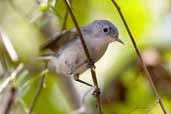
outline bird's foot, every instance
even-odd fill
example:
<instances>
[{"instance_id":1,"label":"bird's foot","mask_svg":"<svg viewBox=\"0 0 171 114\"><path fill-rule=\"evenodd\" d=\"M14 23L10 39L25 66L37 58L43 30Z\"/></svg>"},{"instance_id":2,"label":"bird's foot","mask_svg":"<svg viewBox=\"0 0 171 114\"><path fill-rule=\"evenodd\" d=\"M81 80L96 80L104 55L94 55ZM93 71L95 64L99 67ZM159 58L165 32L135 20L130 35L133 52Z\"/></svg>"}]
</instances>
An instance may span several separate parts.
<instances>
[{"instance_id":1,"label":"bird's foot","mask_svg":"<svg viewBox=\"0 0 171 114\"><path fill-rule=\"evenodd\" d=\"M96 97L98 97L99 96L101 92L100 93L100 88L95 87L95 88L92 95Z\"/></svg>"},{"instance_id":2,"label":"bird's foot","mask_svg":"<svg viewBox=\"0 0 171 114\"><path fill-rule=\"evenodd\" d=\"M88 67L91 68L95 69L96 67L95 66L95 62L92 60L88 62Z\"/></svg>"}]
</instances>

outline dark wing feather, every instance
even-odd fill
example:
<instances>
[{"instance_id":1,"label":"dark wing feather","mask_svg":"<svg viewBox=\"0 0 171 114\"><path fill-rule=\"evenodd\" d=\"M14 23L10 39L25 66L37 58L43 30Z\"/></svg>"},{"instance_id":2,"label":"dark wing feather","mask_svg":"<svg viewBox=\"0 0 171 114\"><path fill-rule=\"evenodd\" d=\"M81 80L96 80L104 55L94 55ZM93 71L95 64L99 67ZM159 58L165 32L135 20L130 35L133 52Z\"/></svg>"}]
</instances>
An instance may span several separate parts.
<instances>
[{"instance_id":1,"label":"dark wing feather","mask_svg":"<svg viewBox=\"0 0 171 114\"><path fill-rule=\"evenodd\" d=\"M75 40L73 39L77 38L78 34L76 30L72 29L72 30L65 31L60 34L56 35L50 40L45 43L41 48L41 50L49 49L56 52L57 51L61 48L66 44L72 40Z\"/></svg>"}]
</instances>

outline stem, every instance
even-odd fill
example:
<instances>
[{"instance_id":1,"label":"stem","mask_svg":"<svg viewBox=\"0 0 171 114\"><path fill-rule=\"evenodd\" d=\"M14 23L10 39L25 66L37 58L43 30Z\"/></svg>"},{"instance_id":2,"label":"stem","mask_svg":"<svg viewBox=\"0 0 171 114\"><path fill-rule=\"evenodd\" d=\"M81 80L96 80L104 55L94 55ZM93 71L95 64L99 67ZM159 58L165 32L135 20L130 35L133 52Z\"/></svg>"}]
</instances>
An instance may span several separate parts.
<instances>
[{"instance_id":1,"label":"stem","mask_svg":"<svg viewBox=\"0 0 171 114\"><path fill-rule=\"evenodd\" d=\"M84 39L79 26L75 17L69 4L67 1L68 0L64 0L65 3L69 13L73 21L73 23L74 23L80 37L79 37L81 41L81 43L83 47L85 53L89 63L93 63L92 66L95 66L93 62L92 61L89 51L87 47ZM97 80L96 76L95 67L90 67L91 71L91 74L93 79L94 85L96 88L97 89L99 89ZM100 92L98 92L100 93L95 96L97 100L99 114L104 114L102 112L101 105Z\"/></svg>"},{"instance_id":2,"label":"stem","mask_svg":"<svg viewBox=\"0 0 171 114\"><path fill-rule=\"evenodd\" d=\"M61 30L62 31L66 29L66 26L68 18L68 10L66 10L64 20ZM72 0L69 0L71 9L72 8L72 4L71 6L72 2L71 4Z\"/></svg>"},{"instance_id":3,"label":"stem","mask_svg":"<svg viewBox=\"0 0 171 114\"><path fill-rule=\"evenodd\" d=\"M29 110L28 114L32 114L33 110L34 110L35 106L40 94L43 87L44 81L45 83L46 72L44 72L43 74L42 72L42 76L38 86L38 89L37 89L35 94L32 100ZM45 63L45 70L47 67L47 63Z\"/></svg>"},{"instance_id":4,"label":"stem","mask_svg":"<svg viewBox=\"0 0 171 114\"><path fill-rule=\"evenodd\" d=\"M148 70L144 62L143 61L142 57L138 48L135 41L133 36L124 17L119 6L118 5L115 0L111 0L114 5L116 8L122 20L122 22L123 22L125 26L129 36L131 40L137 55L139 60L140 60L140 62L143 68L148 80L155 95L159 101L159 103L161 107L164 114L167 114L167 112L164 106L157 90L152 79Z\"/></svg>"},{"instance_id":5,"label":"stem","mask_svg":"<svg viewBox=\"0 0 171 114\"><path fill-rule=\"evenodd\" d=\"M74 15L71 8L68 3L67 0L64 0L65 3L67 7L69 13L74 23L79 35L80 35L80 39L84 50L86 55L89 62L91 62L91 57L87 47L84 39L78 24Z\"/></svg>"},{"instance_id":6,"label":"stem","mask_svg":"<svg viewBox=\"0 0 171 114\"><path fill-rule=\"evenodd\" d=\"M68 17L68 11L66 9L64 20L61 30L62 31L66 29L66 25Z\"/></svg>"}]
</instances>

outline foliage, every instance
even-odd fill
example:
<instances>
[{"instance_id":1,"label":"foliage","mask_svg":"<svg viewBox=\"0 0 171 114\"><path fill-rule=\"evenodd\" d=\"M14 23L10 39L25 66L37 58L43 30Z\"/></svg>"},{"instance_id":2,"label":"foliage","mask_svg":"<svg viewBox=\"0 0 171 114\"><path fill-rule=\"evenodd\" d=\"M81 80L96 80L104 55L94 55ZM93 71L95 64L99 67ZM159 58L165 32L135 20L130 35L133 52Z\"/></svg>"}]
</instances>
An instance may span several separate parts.
<instances>
[{"instance_id":1,"label":"foliage","mask_svg":"<svg viewBox=\"0 0 171 114\"><path fill-rule=\"evenodd\" d=\"M113 6L110 0L72 0L72 8L80 26L85 25L95 19L107 19L113 22L119 29L120 36L126 45L121 45L113 42L109 47L106 53L97 64L97 73L99 84L102 90L102 103L104 114L128 114L134 107L150 107L156 100L154 96L147 80L145 77L139 64L134 50L131 41L130 41L124 26L116 10ZM118 0L118 2L138 45L142 53L152 49L152 51L158 54L157 64L150 64L145 61L152 74L155 73L160 74L160 76L152 75L166 108L169 114L171 112L170 87L171 79L165 77L166 72L170 77L171 75L170 47L171 43L170 41L171 33L167 31L170 30L171 24L169 20L171 16L169 12L170 5L168 5L171 1L167 0L160 4L159 1L150 0L129 0L129 2L125 0ZM5 71L14 69L19 63L23 63L26 65L32 64L33 58L42 54L43 53L38 50L47 37L44 33L44 28L52 22L53 26L59 31L63 24L66 11L65 5L62 0L57 0L53 7L52 1L49 1L42 9L38 3L34 0L22 1L24 0L0 0L0 31L6 34L12 43L13 46L19 56L19 61L15 62L11 61L9 56L7 56L8 64L8 68L4 68ZM34 110L34 114L45 114L49 113L54 114L65 114L70 112L72 107L65 98L66 94L61 92L60 84L58 78L52 74L48 73L46 77L45 85L39 97ZM10 84L18 89L17 96L18 112L26 113L24 108L28 109L37 87L39 81L41 77L40 72L36 73L22 73ZM86 105L88 105L88 111L96 113L95 101L90 94L86 99ZM161 114L162 112L159 105L156 105L150 109L149 114ZM75 83L76 86L81 96L90 88ZM3 44L0 39L0 64L3 63L3 54L5 53ZM91 77L89 72L85 72L81 78L91 83ZM74 25L70 17L69 17L65 28L69 29L74 27ZM134 111L132 114L141 114L147 110L142 108ZM49 18L44 18L45 13L49 13L53 15ZM146 55L153 59L154 55L149 54ZM6 90L0 97L6 95ZM40 62L38 65L43 66ZM160 6L158 10L156 6ZM37 67L37 64L33 65Z\"/></svg>"}]
</instances>

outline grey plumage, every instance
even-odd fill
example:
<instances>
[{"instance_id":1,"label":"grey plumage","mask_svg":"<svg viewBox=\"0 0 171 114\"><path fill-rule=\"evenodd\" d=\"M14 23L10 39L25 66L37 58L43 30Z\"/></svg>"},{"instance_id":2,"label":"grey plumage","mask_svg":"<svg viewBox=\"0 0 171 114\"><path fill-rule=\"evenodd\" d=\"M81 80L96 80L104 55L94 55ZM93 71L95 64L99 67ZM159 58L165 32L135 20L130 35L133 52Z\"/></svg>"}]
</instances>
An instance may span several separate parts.
<instances>
[{"instance_id":1,"label":"grey plumage","mask_svg":"<svg viewBox=\"0 0 171 114\"><path fill-rule=\"evenodd\" d=\"M58 74L68 75L75 74L80 74L84 72L84 71L88 69L88 62L79 38L79 36L76 30L77 29L70 29L72 30L65 31L60 34L49 41L42 47L43 51L45 49L49 49L54 53L51 55L49 55L49 67L55 69ZM106 50L108 46L108 44L114 41L118 41L122 43L122 41L118 38L119 34L119 33L116 27L110 22L106 20L96 20L86 26L81 27L81 31L91 56L91 57L95 63L96 62L102 57Z\"/></svg>"}]
</instances>

